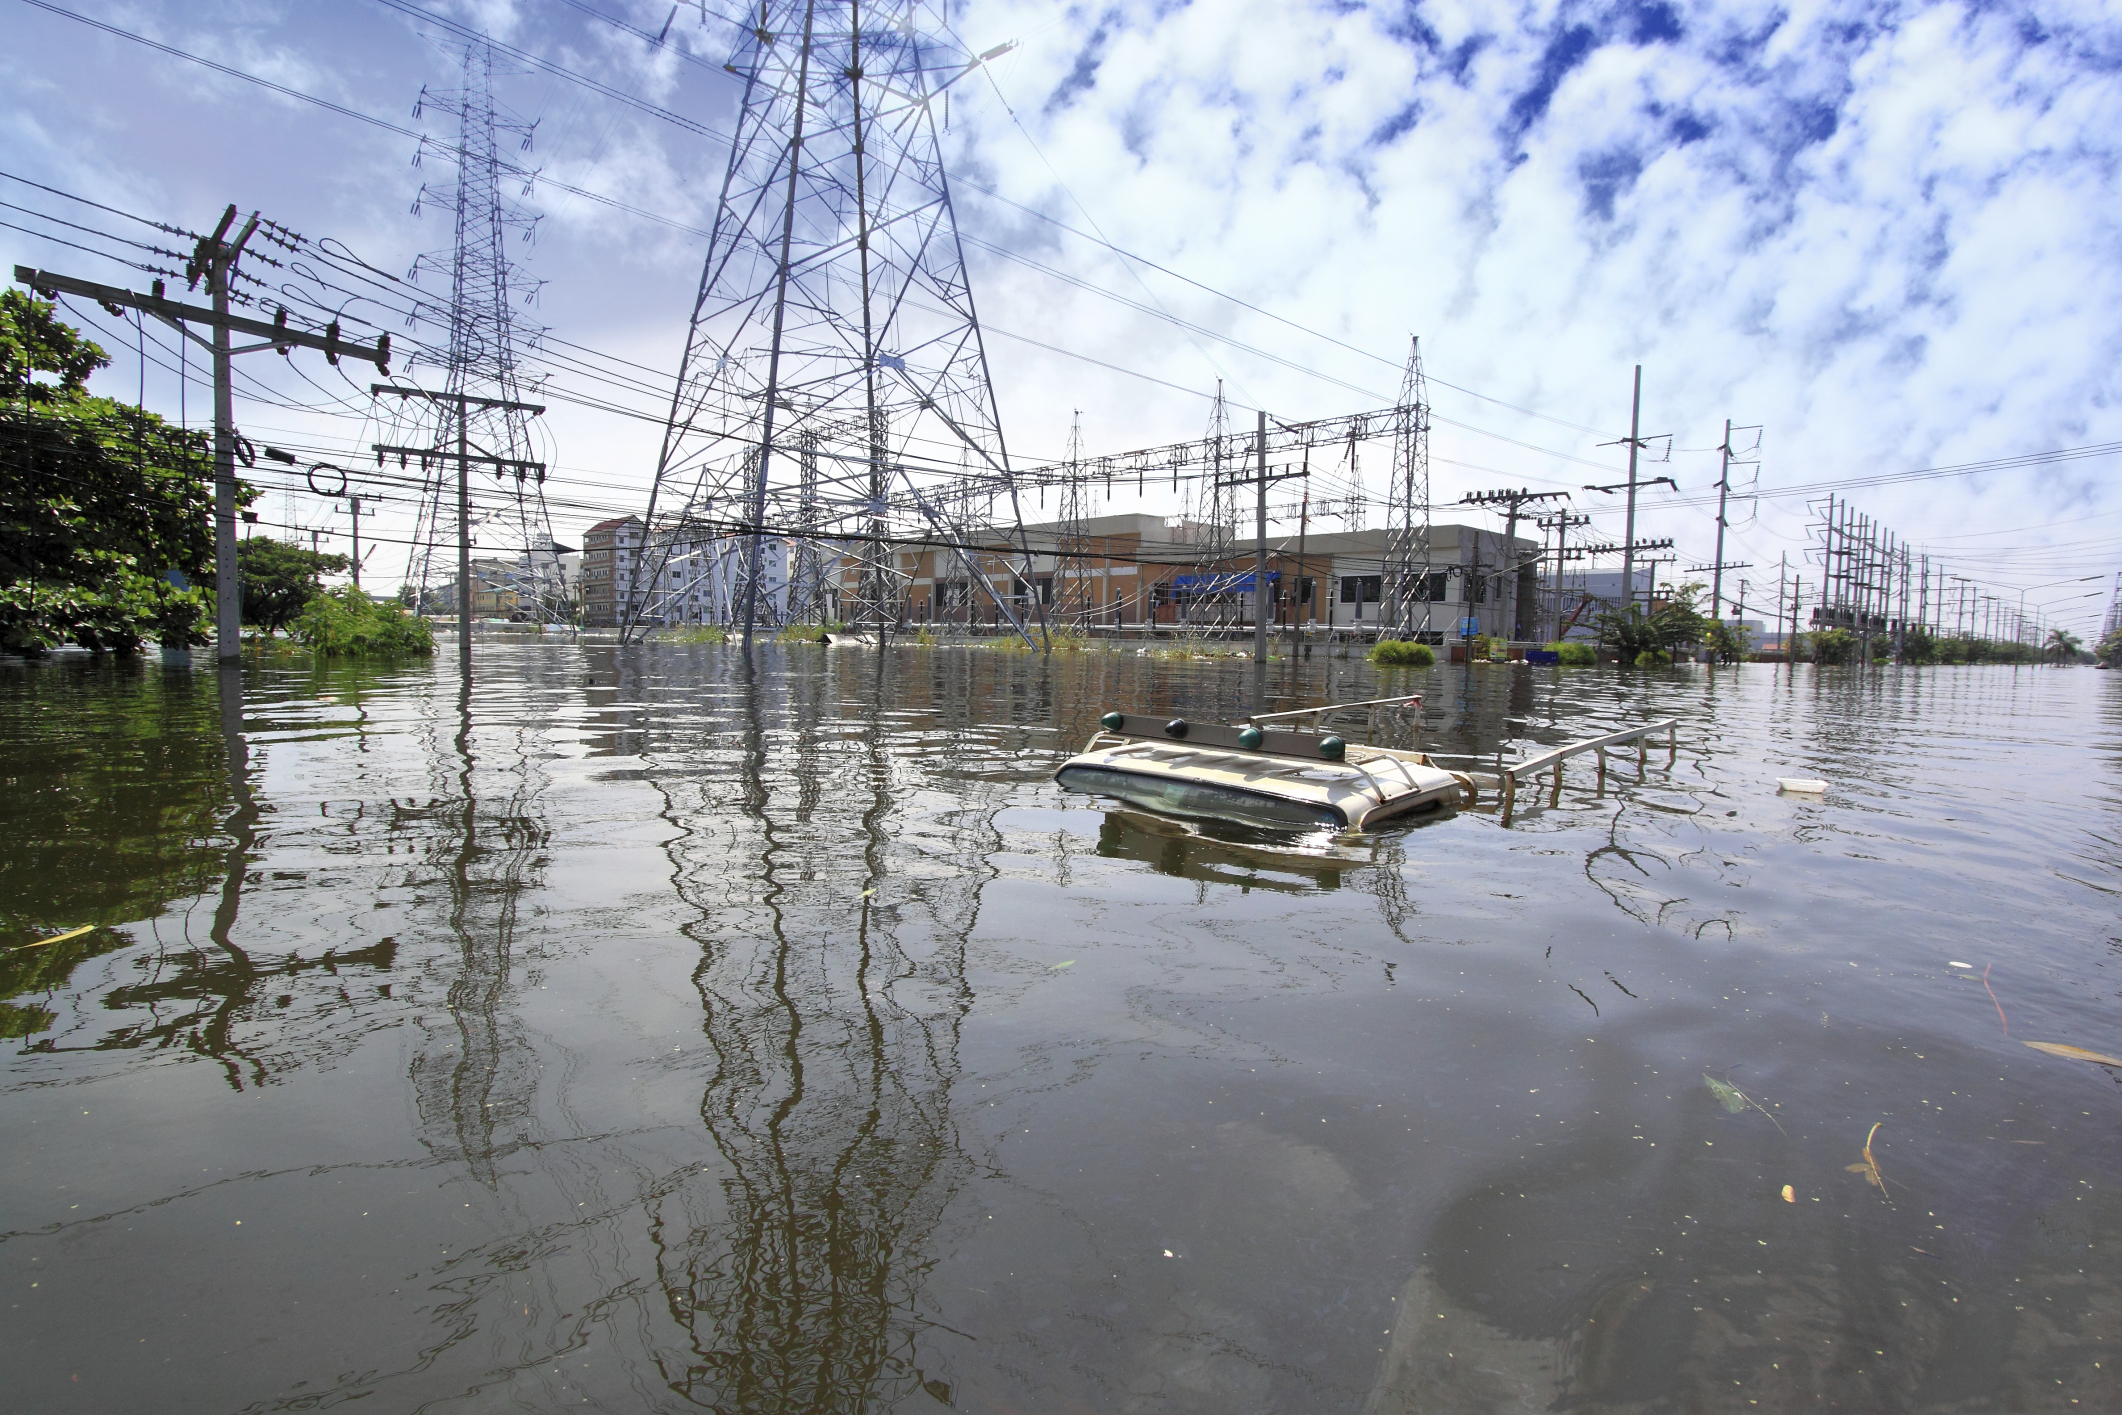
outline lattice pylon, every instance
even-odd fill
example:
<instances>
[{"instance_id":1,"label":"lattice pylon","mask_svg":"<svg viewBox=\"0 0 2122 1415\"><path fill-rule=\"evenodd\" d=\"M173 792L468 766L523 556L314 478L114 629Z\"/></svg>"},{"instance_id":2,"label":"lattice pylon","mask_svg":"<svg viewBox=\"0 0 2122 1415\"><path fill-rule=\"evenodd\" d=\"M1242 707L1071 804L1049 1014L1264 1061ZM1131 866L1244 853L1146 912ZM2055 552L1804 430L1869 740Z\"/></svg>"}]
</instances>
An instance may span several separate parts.
<instances>
[{"instance_id":1,"label":"lattice pylon","mask_svg":"<svg viewBox=\"0 0 2122 1415\"><path fill-rule=\"evenodd\" d=\"M1236 497L1231 480L1244 473L1249 439L1232 437L1227 399L1219 379L1208 422L1205 440L1207 474L1194 483L1189 519L1194 542L1193 561L1180 614L1181 621L1195 632L1213 632L1235 626L1239 612L1238 595L1220 588L1236 574L1234 532Z\"/></svg>"},{"instance_id":2,"label":"lattice pylon","mask_svg":"<svg viewBox=\"0 0 2122 1415\"><path fill-rule=\"evenodd\" d=\"M421 337L406 373L422 362L441 364L447 393L517 403L541 381L526 368L525 355L534 353L546 330L522 316L517 304L534 302L539 287L507 253L508 237L531 241L539 219L518 209L501 195L500 136L509 135L528 151L536 125L506 114L494 97L494 52L484 41L464 44L459 89L423 89L413 114L418 119L431 106L458 119L454 181L423 184L412 206L415 216L431 201L452 212L452 249L418 256L410 273L417 282L424 270L449 271L448 299L418 296L408 323L443 332L444 338ZM549 618L560 611L569 592L561 579L541 477L532 478L520 465L538 460L527 413L516 410L470 408L462 428L456 424L459 405L427 421L436 448L451 446L460 434L473 449L520 464L490 474L514 494L507 512L488 521L487 550L505 537L517 540L526 558L519 579ZM423 601L432 571L432 548L456 518L447 461L424 464L437 474L423 493L415 550ZM416 162L424 162L430 149L451 150L423 140Z\"/></svg>"},{"instance_id":3,"label":"lattice pylon","mask_svg":"<svg viewBox=\"0 0 2122 1415\"><path fill-rule=\"evenodd\" d=\"M1095 589L1090 576L1089 539L1086 528L1086 489L1080 409L1075 411L1068 442L1068 475L1061 489L1050 619L1078 629L1087 624L1095 608Z\"/></svg>"},{"instance_id":4,"label":"lattice pylon","mask_svg":"<svg viewBox=\"0 0 2122 1415\"><path fill-rule=\"evenodd\" d=\"M1385 602L1387 622L1401 637L1431 632L1432 538L1429 451L1430 413L1418 337L1412 337L1395 416L1392 475L1388 493Z\"/></svg>"},{"instance_id":5,"label":"lattice pylon","mask_svg":"<svg viewBox=\"0 0 2122 1415\"><path fill-rule=\"evenodd\" d=\"M1031 571L1013 479L942 161L936 97L980 60L933 36L948 32L938 3L928 0L761 0L728 67L746 86L660 452L650 506L736 501L748 562L740 622L758 620L758 560L791 511L789 450L806 429L816 432L821 516L829 533L859 542L856 597L884 625L899 594L883 545L901 531L937 538L962 575L1021 628L1021 602L982 569L982 557L1007 544ZM923 489L951 479L960 448L1006 504L1007 522L969 526Z\"/></svg>"}]
</instances>

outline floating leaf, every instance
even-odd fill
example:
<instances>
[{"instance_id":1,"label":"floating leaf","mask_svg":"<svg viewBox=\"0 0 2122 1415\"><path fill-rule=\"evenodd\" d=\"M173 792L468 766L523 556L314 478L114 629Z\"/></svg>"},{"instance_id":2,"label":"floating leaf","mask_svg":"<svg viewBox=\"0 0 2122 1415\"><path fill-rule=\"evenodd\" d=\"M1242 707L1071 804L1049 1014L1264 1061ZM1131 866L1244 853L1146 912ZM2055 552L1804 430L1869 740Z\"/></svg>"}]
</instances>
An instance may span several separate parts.
<instances>
[{"instance_id":1,"label":"floating leaf","mask_svg":"<svg viewBox=\"0 0 2122 1415\"><path fill-rule=\"evenodd\" d=\"M1074 966L1074 960L1068 960L1052 965L1050 970L1057 971L1069 968Z\"/></svg>"},{"instance_id":2,"label":"floating leaf","mask_svg":"<svg viewBox=\"0 0 2122 1415\"><path fill-rule=\"evenodd\" d=\"M1877 1131L1882 1126L1883 1122L1872 1125L1862 1149L1863 1162L1846 1166L1847 1172L1864 1174L1868 1183L1879 1188L1883 1197L1887 1196L1887 1186L1873 1156L1871 1142Z\"/></svg>"},{"instance_id":3,"label":"floating leaf","mask_svg":"<svg viewBox=\"0 0 2122 1415\"><path fill-rule=\"evenodd\" d=\"M2053 1055L2069 1059L2088 1061L2107 1066L2122 1068L2122 1059L2075 1046L2060 1043L2028 1041L2024 1044L2034 1049Z\"/></svg>"},{"instance_id":4,"label":"floating leaf","mask_svg":"<svg viewBox=\"0 0 2122 1415\"><path fill-rule=\"evenodd\" d=\"M1756 1101L1728 1082L1720 1081L1705 1074L1704 1079L1717 1099L1729 1113L1738 1113L1750 1106L1771 1120L1780 1133L1787 1134L1776 1118Z\"/></svg>"},{"instance_id":5,"label":"floating leaf","mask_svg":"<svg viewBox=\"0 0 2122 1415\"><path fill-rule=\"evenodd\" d=\"M34 948L54 944L75 938L93 931L96 926L92 924L79 927L23 945L18 945L19 949Z\"/></svg>"},{"instance_id":6,"label":"floating leaf","mask_svg":"<svg viewBox=\"0 0 2122 1415\"><path fill-rule=\"evenodd\" d=\"M1787 1203L1795 1203L1795 1193L1792 1185L1786 1184L1781 1188L1781 1197Z\"/></svg>"}]
</instances>

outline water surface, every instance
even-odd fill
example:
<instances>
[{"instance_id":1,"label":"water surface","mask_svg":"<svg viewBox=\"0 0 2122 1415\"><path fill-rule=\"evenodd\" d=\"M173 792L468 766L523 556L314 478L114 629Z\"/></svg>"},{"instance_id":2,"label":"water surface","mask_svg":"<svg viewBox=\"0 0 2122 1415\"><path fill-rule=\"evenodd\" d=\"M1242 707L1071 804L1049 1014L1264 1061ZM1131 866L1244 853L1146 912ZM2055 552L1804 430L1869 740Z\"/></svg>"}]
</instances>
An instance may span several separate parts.
<instances>
[{"instance_id":1,"label":"water surface","mask_svg":"<svg viewBox=\"0 0 2122 1415\"><path fill-rule=\"evenodd\" d=\"M955 650L482 645L469 691L452 665L181 671L57 660L0 667L1 1266L9 1404L36 1410L272 1411L372 1398L374 1410L967 1411L2050 1410L2122 1408L2118 1072L2026 1048L2045 1039L2122 1054L2121 674L1981 668L1888 671L1448 669L1380 678L1347 659L1270 666L1271 707L1419 687L1436 750L1506 756L1654 717L1679 717L1678 753L1617 757L1603 792L1584 762L1504 825L1487 805L1361 838L1194 831L1057 789L1050 775L1108 707L1229 719L1253 701L1244 666ZM1777 776L1825 778L1825 797L1778 795ZM44 948L12 948L90 922L95 932Z\"/></svg>"}]
</instances>

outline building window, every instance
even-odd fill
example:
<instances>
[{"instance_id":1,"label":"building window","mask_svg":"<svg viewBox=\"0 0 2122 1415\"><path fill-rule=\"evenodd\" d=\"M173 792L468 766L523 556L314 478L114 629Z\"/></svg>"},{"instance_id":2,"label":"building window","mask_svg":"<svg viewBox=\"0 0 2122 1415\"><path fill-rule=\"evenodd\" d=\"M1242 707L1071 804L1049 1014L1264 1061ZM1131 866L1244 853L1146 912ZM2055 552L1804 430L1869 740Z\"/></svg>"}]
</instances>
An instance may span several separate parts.
<instances>
[{"instance_id":1,"label":"building window","mask_svg":"<svg viewBox=\"0 0 2122 1415\"><path fill-rule=\"evenodd\" d=\"M1341 576L1340 601L1347 604L1377 603L1382 599L1382 575Z\"/></svg>"}]
</instances>

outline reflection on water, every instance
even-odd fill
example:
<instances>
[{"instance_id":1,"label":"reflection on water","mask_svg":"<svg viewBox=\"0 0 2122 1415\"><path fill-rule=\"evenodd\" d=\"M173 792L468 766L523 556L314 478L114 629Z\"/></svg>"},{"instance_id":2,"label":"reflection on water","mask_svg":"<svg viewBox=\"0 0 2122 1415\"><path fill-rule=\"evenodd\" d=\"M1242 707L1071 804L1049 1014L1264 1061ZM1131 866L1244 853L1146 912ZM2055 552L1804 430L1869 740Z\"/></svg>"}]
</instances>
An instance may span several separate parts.
<instances>
[{"instance_id":1,"label":"reflection on water","mask_svg":"<svg viewBox=\"0 0 2122 1415\"><path fill-rule=\"evenodd\" d=\"M2044 1039L2115 1051L2121 690L2085 671L1575 673L1482 667L1388 674L1328 656L1253 675L1214 664L941 651L500 646L465 686L451 666L179 672L58 662L0 668L0 1032L13 1038L3 1109L10 1375L24 1408L306 1409L374 1396L385 1409L1509 1410L2116 1408L2122 1293L2104 1256L2122 1236L2117 1074L2025 1048ZM1529 791L1507 830L1488 805L1362 836L1182 822L1062 791L1051 775L1112 706L1201 718L1420 690L1425 748L1494 759L1655 717L1681 717L1680 754L1572 765L1558 796ZM1827 779L1822 799L1777 796L1776 775ZM1871 1134L1885 1192L1850 1170Z\"/></svg>"},{"instance_id":2,"label":"reflection on water","mask_svg":"<svg viewBox=\"0 0 2122 1415\"><path fill-rule=\"evenodd\" d=\"M1344 872L1372 863L1377 853L1376 839L1348 844L1327 830L1308 833L1253 831L1209 821L1195 825L1138 811L1107 810L1099 834L1097 853L1103 857L1141 861L1163 874L1215 884L1235 884L1243 890L1260 889L1296 893L1340 888Z\"/></svg>"},{"instance_id":3,"label":"reflection on water","mask_svg":"<svg viewBox=\"0 0 2122 1415\"><path fill-rule=\"evenodd\" d=\"M923 845L931 866L916 873L892 868L894 786L908 787L879 727L889 683L874 683L857 717L844 717L828 676L764 683L748 656L724 664L731 676L709 690L734 701L715 748L659 754L650 778L664 799L674 888L699 911L685 932L701 947L695 974L709 1058L699 1118L721 1161L715 1172L660 1196L653 1216L657 1278L688 1345L658 1359L666 1383L693 1403L717 1410L852 1410L892 1404L923 1385L916 1300L939 1219L969 1169L951 1116L961 1025L974 997L966 977L966 942L976 925L1000 787L973 781ZM946 752L965 725L945 722L931 744ZM728 811L730 832L695 829Z\"/></svg>"}]
</instances>

